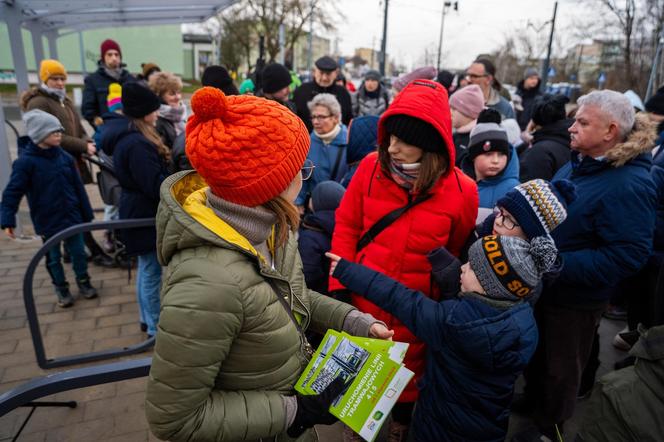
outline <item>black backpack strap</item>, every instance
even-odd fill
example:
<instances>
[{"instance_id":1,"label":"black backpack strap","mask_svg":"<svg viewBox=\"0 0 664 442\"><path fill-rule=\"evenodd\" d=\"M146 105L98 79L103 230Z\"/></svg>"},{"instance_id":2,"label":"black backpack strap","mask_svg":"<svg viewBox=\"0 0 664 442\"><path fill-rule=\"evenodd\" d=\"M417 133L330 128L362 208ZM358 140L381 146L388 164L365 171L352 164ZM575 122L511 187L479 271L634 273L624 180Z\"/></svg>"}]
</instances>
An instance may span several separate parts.
<instances>
[{"instance_id":1,"label":"black backpack strap","mask_svg":"<svg viewBox=\"0 0 664 442\"><path fill-rule=\"evenodd\" d=\"M411 208L431 198L434 194L425 194L414 199L404 206L390 212L377 221L359 240L356 247L356 251L358 252L364 248L374 240L376 236L388 227L407 211Z\"/></svg>"},{"instance_id":2,"label":"black backpack strap","mask_svg":"<svg viewBox=\"0 0 664 442\"><path fill-rule=\"evenodd\" d=\"M332 170L330 175L330 179L334 181L338 181L336 175L337 175L343 153L346 148L346 144L339 146L336 158L335 163Z\"/></svg>"}]
</instances>

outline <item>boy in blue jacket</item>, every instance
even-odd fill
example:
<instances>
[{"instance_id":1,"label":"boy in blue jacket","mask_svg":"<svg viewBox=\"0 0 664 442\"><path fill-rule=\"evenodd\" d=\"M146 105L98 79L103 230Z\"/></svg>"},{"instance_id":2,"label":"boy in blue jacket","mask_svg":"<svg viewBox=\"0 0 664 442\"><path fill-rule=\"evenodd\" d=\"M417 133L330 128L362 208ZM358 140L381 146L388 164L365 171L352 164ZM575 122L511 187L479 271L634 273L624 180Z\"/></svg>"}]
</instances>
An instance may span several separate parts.
<instances>
[{"instance_id":1,"label":"boy in blue jacket","mask_svg":"<svg viewBox=\"0 0 664 442\"><path fill-rule=\"evenodd\" d=\"M27 195L31 218L36 233L40 235L44 242L57 233L71 226L93 220L93 214L86 192L72 157L59 146L64 129L56 117L41 110L33 110L22 115L28 135L19 139L19 157L14 163L10 180L3 193L0 206L1 226L9 237L13 239L16 225L16 216L22 196ZM87 269L87 257L85 252L83 234L78 234L63 240L72 260L72 264L80 294L90 300L97 296L97 291L91 284ZM59 307L70 307L75 302L69 290L61 260L60 244L50 248L46 256L46 266L55 287Z\"/></svg>"},{"instance_id":2,"label":"boy in blue jacket","mask_svg":"<svg viewBox=\"0 0 664 442\"><path fill-rule=\"evenodd\" d=\"M461 290L456 297L438 302L362 265L351 263L331 254L333 275L352 291L363 296L399 319L419 338L428 345L427 364L424 377L419 380L420 394L413 421L414 437L418 441L503 441L507 433L511 401L515 382L535 351L538 335L531 305L527 302L543 275L556 260L557 251L551 237L541 236L529 241L513 236L490 235L479 239L469 249L469 262L462 266Z\"/></svg>"}]
</instances>

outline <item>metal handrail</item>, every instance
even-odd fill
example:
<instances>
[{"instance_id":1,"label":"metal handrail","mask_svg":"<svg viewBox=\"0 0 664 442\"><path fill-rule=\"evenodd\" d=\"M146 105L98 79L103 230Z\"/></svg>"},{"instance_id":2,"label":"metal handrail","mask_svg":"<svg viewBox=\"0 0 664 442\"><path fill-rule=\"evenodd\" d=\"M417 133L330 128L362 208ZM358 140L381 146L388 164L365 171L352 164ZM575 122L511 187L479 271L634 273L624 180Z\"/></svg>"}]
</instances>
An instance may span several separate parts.
<instances>
[{"instance_id":1,"label":"metal handrail","mask_svg":"<svg viewBox=\"0 0 664 442\"><path fill-rule=\"evenodd\" d=\"M115 230L155 226L155 218L136 219L83 223L63 230L47 240L32 258L27 267L23 282L23 295L26 312L38 366L43 369L47 369L102 360L144 352L154 345L154 336L138 344L121 348L117 348L82 354L50 358L46 356L33 293L33 280L35 271L40 261L46 254L50 248L57 245L61 241L79 233L97 230Z\"/></svg>"},{"instance_id":2,"label":"metal handrail","mask_svg":"<svg viewBox=\"0 0 664 442\"><path fill-rule=\"evenodd\" d=\"M150 370L152 357L111 363L89 367L78 368L33 379L19 386L0 395L0 417L19 407L26 406L35 406L31 402L37 399L66 391L147 376ZM40 403L41 405L52 406L54 403ZM71 402L60 403L68 406Z\"/></svg>"}]
</instances>

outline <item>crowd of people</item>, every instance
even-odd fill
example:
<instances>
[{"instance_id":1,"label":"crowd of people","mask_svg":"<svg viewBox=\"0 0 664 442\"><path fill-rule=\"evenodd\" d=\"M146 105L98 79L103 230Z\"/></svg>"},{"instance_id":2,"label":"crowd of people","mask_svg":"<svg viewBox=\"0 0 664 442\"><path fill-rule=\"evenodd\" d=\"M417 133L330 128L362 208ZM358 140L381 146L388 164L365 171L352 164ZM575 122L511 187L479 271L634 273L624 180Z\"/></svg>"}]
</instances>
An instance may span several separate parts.
<instances>
[{"instance_id":1,"label":"crowd of people","mask_svg":"<svg viewBox=\"0 0 664 442\"><path fill-rule=\"evenodd\" d=\"M386 86L380 73L369 69L354 92L331 56L316 60L311 81L300 83L289 67L273 62L238 89L224 66L208 66L188 109L182 98L183 80L148 62L136 78L123 67L121 47L111 39L101 43L98 71L86 77L81 113L95 131L90 137L66 92L67 69L57 60L44 60L39 69L40 84L22 96L25 135L1 204L1 227L13 238L19 202L27 196L35 232L45 241L65 228L94 219L84 185L93 181L85 158L104 155L111 163L121 196L105 207L104 219L156 218L156 226L107 233L100 246L91 235L75 235L64 241L65 256L70 258L82 298L99 296L88 273L88 253L95 265L111 265L108 255L118 243L137 261L136 288L141 330L156 340L146 399L146 414L153 434L167 440L315 440L314 426L337 421L327 410L345 386L335 381L320 395L301 395L292 388L312 355L312 346L327 329L410 344L403 363L416 374L392 410L387 439L504 441L511 413L530 415L534 426L513 436L515 441L559 440L579 398L595 386L577 437L582 441L640 439L664 434L662 420L664 306L660 281L664 248L664 87L643 104L633 92L591 91L571 106L566 97L542 93L537 69L528 68L512 96L496 77L495 64L483 57L472 62L463 76L422 66ZM607 310L623 306L629 325L613 340L631 354L597 384L599 321ZM61 308L75 304L64 273L60 244L49 249L46 264ZM525 377L524 394L514 395L516 379ZM348 427L344 427L344 441L362 440Z\"/></svg>"}]
</instances>

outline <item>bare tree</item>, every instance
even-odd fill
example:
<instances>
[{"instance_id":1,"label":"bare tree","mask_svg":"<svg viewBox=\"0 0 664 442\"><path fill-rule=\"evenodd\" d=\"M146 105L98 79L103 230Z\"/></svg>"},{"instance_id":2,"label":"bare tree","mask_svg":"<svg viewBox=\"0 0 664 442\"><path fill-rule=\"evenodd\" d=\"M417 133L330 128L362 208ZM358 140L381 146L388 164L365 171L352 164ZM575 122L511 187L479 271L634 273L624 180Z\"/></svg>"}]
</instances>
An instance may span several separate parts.
<instances>
[{"instance_id":1,"label":"bare tree","mask_svg":"<svg viewBox=\"0 0 664 442\"><path fill-rule=\"evenodd\" d=\"M287 55L294 53L294 46L308 31L309 24L313 21L315 27L320 30L329 31L334 30L335 21L343 17L336 4L331 0L242 0L233 6L223 11L217 20L226 27L239 20L245 20L249 26L244 30L253 35L251 43L255 46L258 35L263 35L265 39L265 48L268 62L275 61L280 51L279 31L282 24L284 27L285 47Z\"/></svg>"},{"instance_id":2,"label":"bare tree","mask_svg":"<svg viewBox=\"0 0 664 442\"><path fill-rule=\"evenodd\" d=\"M254 21L246 18L232 21L223 16L221 20L223 24L219 44L223 63L231 70L238 71L241 65L243 60L247 62L247 71L252 71L251 58L251 51L257 45L257 40L253 30L256 25Z\"/></svg>"},{"instance_id":3,"label":"bare tree","mask_svg":"<svg viewBox=\"0 0 664 442\"><path fill-rule=\"evenodd\" d=\"M636 87L637 83L632 66L633 62L632 55L632 45L633 35L635 27L638 23L637 18L637 0L625 0L620 6L616 0L600 0L601 4L613 14L618 23L621 32L624 39L623 46L624 72L625 78L630 88Z\"/></svg>"}]
</instances>

